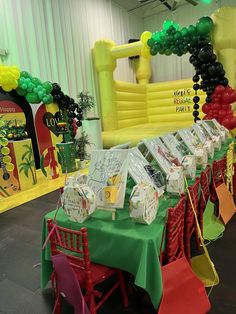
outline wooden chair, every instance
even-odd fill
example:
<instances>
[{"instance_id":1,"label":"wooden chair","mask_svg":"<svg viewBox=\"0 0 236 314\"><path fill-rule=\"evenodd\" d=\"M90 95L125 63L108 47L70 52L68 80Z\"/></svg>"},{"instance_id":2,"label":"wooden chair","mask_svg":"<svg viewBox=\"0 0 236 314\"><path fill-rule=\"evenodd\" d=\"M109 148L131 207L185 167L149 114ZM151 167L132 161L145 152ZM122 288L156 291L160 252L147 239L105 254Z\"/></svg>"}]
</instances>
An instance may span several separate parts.
<instances>
[{"instance_id":1,"label":"wooden chair","mask_svg":"<svg viewBox=\"0 0 236 314\"><path fill-rule=\"evenodd\" d=\"M214 203L218 200L217 195L215 190L214 185L217 187L218 186L223 182L225 181L226 167L227 164L226 157L225 155L223 158L217 161L214 161L212 167L212 181L210 193L210 200Z\"/></svg>"},{"instance_id":2,"label":"wooden chair","mask_svg":"<svg viewBox=\"0 0 236 314\"><path fill-rule=\"evenodd\" d=\"M185 255L184 248L183 235L184 237L184 217L186 198L185 194L182 194L180 199L177 205L174 207L168 209L168 217L166 233L166 247L163 259L164 264L167 264L184 256Z\"/></svg>"},{"instance_id":3,"label":"wooden chair","mask_svg":"<svg viewBox=\"0 0 236 314\"><path fill-rule=\"evenodd\" d=\"M99 264L91 263L88 245L87 228L82 228L78 231L67 229L54 224L50 218L47 223L48 225L48 232L50 235L50 239L51 255L64 254L67 258L75 273L79 282L81 289L85 291L84 297L89 306L91 314L96 314L98 310L102 305L119 286L121 290L124 306L128 307L128 299L122 272L121 270L116 269L105 266ZM114 284L104 295L94 287L114 275L118 276ZM52 273L52 286L57 293L56 280L55 272ZM96 297L101 299L97 302Z\"/></svg>"},{"instance_id":4,"label":"wooden chair","mask_svg":"<svg viewBox=\"0 0 236 314\"><path fill-rule=\"evenodd\" d=\"M198 250L200 246L197 227L195 218L193 210L189 196L187 199L185 212L184 225L184 239L185 255L190 264L191 260L191 247L190 247L192 235L193 236L195 237L195 242ZM198 215L199 211L198 210L198 195L200 183L200 179L198 178L197 177L195 182L192 186L188 187L189 191L193 204L195 210L197 215Z\"/></svg>"}]
</instances>

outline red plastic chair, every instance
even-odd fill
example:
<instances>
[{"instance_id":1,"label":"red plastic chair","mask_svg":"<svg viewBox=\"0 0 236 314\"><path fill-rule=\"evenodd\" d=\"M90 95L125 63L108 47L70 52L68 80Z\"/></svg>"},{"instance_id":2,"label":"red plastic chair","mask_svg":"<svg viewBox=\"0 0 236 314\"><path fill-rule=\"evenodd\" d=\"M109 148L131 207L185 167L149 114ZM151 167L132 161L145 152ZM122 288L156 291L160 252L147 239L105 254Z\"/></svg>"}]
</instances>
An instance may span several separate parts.
<instances>
[{"instance_id":1,"label":"red plastic chair","mask_svg":"<svg viewBox=\"0 0 236 314\"><path fill-rule=\"evenodd\" d=\"M60 314L61 299L62 295L74 308L75 314L91 314L84 300L79 283L77 279L76 275L67 258L64 254L60 254L52 256L52 260L55 272L56 286L56 300L53 311L53 314Z\"/></svg>"},{"instance_id":2,"label":"red plastic chair","mask_svg":"<svg viewBox=\"0 0 236 314\"><path fill-rule=\"evenodd\" d=\"M199 205L198 210L199 208L198 218L201 231L203 232L203 214L210 195L210 191L211 173L211 166L209 165L207 165L206 169L203 171L202 172L200 176L200 184L201 190L200 194Z\"/></svg>"},{"instance_id":3,"label":"red plastic chair","mask_svg":"<svg viewBox=\"0 0 236 314\"><path fill-rule=\"evenodd\" d=\"M227 164L226 157L225 155L223 158L217 161L214 161L212 167L212 181L210 195L210 199L214 204L218 199L214 186L215 184L216 188L218 186L225 181L226 167Z\"/></svg>"},{"instance_id":4,"label":"red plastic chair","mask_svg":"<svg viewBox=\"0 0 236 314\"><path fill-rule=\"evenodd\" d=\"M190 246L192 235L193 237L194 235L197 248L198 250L200 247L200 245L198 236L198 232L197 228L194 214L191 203L189 198L187 198L185 214L184 225L184 239L185 255L190 264L191 260L191 250ZM197 177L195 182L192 186L188 187L193 203L194 208L198 216L198 195L200 183L200 179L198 178Z\"/></svg>"},{"instance_id":5,"label":"red plastic chair","mask_svg":"<svg viewBox=\"0 0 236 314\"><path fill-rule=\"evenodd\" d=\"M90 262L88 243L87 228L82 228L78 231L68 229L55 225L50 218L48 221L48 231L50 235L51 256L63 253L66 256L76 275L80 285L85 291L84 297L90 308L91 314L95 314L100 307L115 290L120 287L122 295L124 306L128 307L128 299L125 286L123 275L121 270L111 268ZM103 295L101 292L95 289L96 285L103 282L113 275L117 275L117 280L110 290ZM55 273L52 274L52 285L57 295L57 288L55 288ZM101 299L96 303L96 297Z\"/></svg>"},{"instance_id":6,"label":"red plastic chair","mask_svg":"<svg viewBox=\"0 0 236 314\"><path fill-rule=\"evenodd\" d=\"M168 209L168 217L166 233L166 247L165 252L163 257L164 261L163 260L164 264L166 264L176 260L179 258L183 257L185 255L184 250L184 244L183 240L184 232L184 217L186 197L185 194L182 194L180 199L178 203L175 207L171 208Z\"/></svg>"}]
</instances>

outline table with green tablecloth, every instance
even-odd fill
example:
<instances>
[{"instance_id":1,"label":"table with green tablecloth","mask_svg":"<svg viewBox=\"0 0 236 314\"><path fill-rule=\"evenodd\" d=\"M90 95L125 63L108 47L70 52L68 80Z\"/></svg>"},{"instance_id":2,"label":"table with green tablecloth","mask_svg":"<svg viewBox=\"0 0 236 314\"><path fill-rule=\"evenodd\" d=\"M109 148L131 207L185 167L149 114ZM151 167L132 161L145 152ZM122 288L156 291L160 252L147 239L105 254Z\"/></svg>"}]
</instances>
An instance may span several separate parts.
<instances>
[{"instance_id":1,"label":"table with green tablecloth","mask_svg":"<svg viewBox=\"0 0 236 314\"><path fill-rule=\"evenodd\" d=\"M135 223L129 216L128 207L129 209L129 197L134 183L129 180L126 193L125 205L123 209L117 209L116 220L112 221L111 217L111 213L98 210L86 221L82 224L71 222L62 209L58 210L56 218L58 225L71 229L78 230L84 225L88 230L88 236L90 255L92 262L98 263L123 270L127 271L134 275L136 285L146 290L150 296L154 307L158 309L162 293L162 281L160 264L159 259L160 247L164 226L164 222L168 208L177 204L179 197L172 197L165 195L160 197L158 210L156 218L151 225L146 225ZM49 281L52 270L49 245L47 245L41 256L41 287L44 288ZM42 244L46 240L47 234L46 221L50 218L54 218L56 211L52 211L44 217L42 233ZM226 151L229 140L223 146L220 152L215 153L214 159L218 159L222 158Z\"/></svg>"}]
</instances>

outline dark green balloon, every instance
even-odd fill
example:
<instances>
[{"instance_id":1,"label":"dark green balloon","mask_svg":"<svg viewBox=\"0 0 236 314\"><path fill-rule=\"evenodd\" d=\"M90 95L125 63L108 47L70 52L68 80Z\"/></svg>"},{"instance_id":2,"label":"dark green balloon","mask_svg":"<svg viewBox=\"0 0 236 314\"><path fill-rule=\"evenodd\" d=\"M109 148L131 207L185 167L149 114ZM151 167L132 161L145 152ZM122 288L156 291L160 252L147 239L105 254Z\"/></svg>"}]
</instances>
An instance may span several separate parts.
<instances>
[{"instance_id":1,"label":"dark green balloon","mask_svg":"<svg viewBox=\"0 0 236 314\"><path fill-rule=\"evenodd\" d=\"M200 35L206 35L210 33L213 28L214 24L211 18L207 16L205 17L203 17L198 20L196 27L197 33Z\"/></svg>"},{"instance_id":2,"label":"dark green balloon","mask_svg":"<svg viewBox=\"0 0 236 314\"><path fill-rule=\"evenodd\" d=\"M190 36L196 33L196 29L195 26L191 25L188 27L188 32Z\"/></svg>"},{"instance_id":3,"label":"dark green balloon","mask_svg":"<svg viewBox=\"0 0 236 314\"><path fill-rule=\"evenodd\" d=\"M21 96L25 96L27 93L27 91L23 89L22 89L19 87L17 87L16 90L17 94Z\"/></svg>"},{"instance_id":4,"label":"dark green balloon","mask_svg":"<svg viewBox=\"0 0 236 314\"><path fill-rule=\"evenodd\" d=\"M154 38L150 38L149 40L148 38L147 45L150 47L152 47L155 42Z\"/></svg>"}]
</instances>

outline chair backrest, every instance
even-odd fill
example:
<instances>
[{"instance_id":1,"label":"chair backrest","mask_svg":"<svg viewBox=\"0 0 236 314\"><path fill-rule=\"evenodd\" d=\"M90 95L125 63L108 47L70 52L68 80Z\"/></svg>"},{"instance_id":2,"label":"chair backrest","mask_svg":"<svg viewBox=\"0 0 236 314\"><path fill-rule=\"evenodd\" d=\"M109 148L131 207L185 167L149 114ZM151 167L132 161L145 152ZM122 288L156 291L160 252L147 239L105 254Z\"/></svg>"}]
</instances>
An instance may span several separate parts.
<instances>
[{"instance_id":1,"label":"chair backrest","mask_svg":"<svg viewBox=\"0 0 236 314\"><path fill-rule=\"evenodd\" d=\"M221 183L225 182L226 164L227 166L226 156L225 156L221 159L216 161L216 159L213 163L212 168L212 179L215 187L219 186Z\"/></svg>"},{"instance_id":2,"label":"chair backrest","mask_svg":"<svg viewBox=\"0 0 236 314\"><path fill-rule=\"evenodd\" d=\"M58 292L73 306L76 314L89 314L90 312L84 300L79 283L75 274L66 256L62 254L52 256L52 260L54 268L56 274L57 288Z\"/></svg>"},{"instance_id":3,"label":"chair backrest","mask_svg":"<svg viewBox=\"0 0 236 314\"><path fill-rule=\"evenodd\" d=\"M91 280L90 259L88 246L88 242L87 229L84 227L77 231L58 226L57 224L53 223L52 219L47 220L48 228L48 233L50 234L50 238L51 256L62 254L66 256L70 264L74 269L84 272L86 280L86 288L90 291L92 281Z\"/></svg>"},{"instance_id":4,"label":"chair backrest","mask_svg":"<svg viewBox=\"0 0 236 314\"><path fill-rule=\"evenodd\" d=\"M181 197L177 205L168 209L168 216L166 236L166 242L165 259L165 263L168 263L178 259L184 256L184 244L183 240L184 232L184 217L186 197L185 194L181 194Z\"/></svg>"},{"instance_id":5,"label":"chair backrest","mask_svg":"<svg viewBox=\"0 0 236 314\"><path fill-rule=\"evenodd\" d=\"M195 219L193 210L191 202L192 200L192 204L193 202L194 209L198 215L198 205L199 193L200 179L197 177L194 184L193 185L188 187L189 192L191 197L191 201L190 200L189 196L188 198L187 198L185 214L185 224L189 225L190 227L194 225L195 223Z\"/></svg>"}]
</instances>

